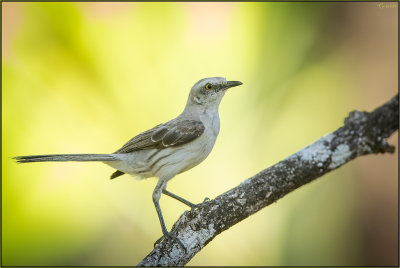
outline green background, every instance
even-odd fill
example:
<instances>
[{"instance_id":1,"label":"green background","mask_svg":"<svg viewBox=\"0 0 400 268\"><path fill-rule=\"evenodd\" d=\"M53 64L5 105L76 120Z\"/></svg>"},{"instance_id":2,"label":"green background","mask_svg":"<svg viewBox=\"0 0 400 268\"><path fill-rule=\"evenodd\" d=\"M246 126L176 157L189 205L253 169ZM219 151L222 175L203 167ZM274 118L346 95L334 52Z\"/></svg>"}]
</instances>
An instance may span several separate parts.
<instances>
[{"instance_id":1,"label":"green background","mask_svg":"<svg viewBox=\"0 0 400 268\"><path fill-rule=\"evenodd\" d=\"M397 3L73 3L3 3L2 13L2 265L135 265L152 250L154 241L160 237L161 231L151 197L156 180L137 181L126 175L111 181L109 177L113 170L99 163L43 163L18 165L10 158L19 155L60 153L107 153L115 151L133 136L178 115L183 109L191 86L202 77L220 76L244 82L243 86L229 90L220 106L221 130L213 151L202 164L170 181L169 190L197 204L207 197L213 198L341 126L351 110L372 110L394 96L398 87ZM190 261L192 265L398 265L398 155L399 154L362 157L294 192L219 235ZM164 195L161 205L169 229L187 207ZM397 132L389 140L397 146Z\"/></svg>"}]
</instances>

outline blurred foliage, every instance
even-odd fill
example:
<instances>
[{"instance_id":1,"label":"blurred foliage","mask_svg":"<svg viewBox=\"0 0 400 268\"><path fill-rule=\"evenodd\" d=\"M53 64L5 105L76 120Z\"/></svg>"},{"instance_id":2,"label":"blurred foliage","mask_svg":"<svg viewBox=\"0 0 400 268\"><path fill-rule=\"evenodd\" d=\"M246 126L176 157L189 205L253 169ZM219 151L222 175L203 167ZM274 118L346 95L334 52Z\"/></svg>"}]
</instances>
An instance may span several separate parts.
<instances>
[{"instance_id":1,"label":"blurred foliage","mask_svg":"<svg viewBox=\"0 0 400 268\"><path fill-rule=\"evenodd\" d=\"M213 152L204 163L172 180L168 189L194 202L200 202L206 196L212 198L238 184L246 178L273 164L340 126L348 112L354 109L373 109L396 93L397 47L397 12L380 8L374 3L36 3L2 3L3 20L2 105L2 265L61 265L136 265L152 248L162 232L150 197L157 180L136 181L126 175L113 181L107 180L112 170L105 165L92 163L43 163L18 165L10 158L17 155L57 153L111 153L134 135L178 115L183 109L190 87L201 78L215 76L241 81L245 84L228 92L220 107L221 131ZM197 265L370 265L385 259L390 265L397 255L384 255L392 249L395 234L397 203L397 155L376 157L371 164L350 164L302 188L218 236L188 264ZM362 222L372 217L363 203L374 189L384 189L382 195L376 194L373 202L392 208L380 217L387 239L376 245L380 250L364 247L371 236L359 225L374 226L372 222ZM186 207L167 197L162 197L161 204L169 229ZM367 174L380 168L386 172L379 183ZM370 252L375 252L378 256L372 260Z\"/></svg>"}]
</instances>

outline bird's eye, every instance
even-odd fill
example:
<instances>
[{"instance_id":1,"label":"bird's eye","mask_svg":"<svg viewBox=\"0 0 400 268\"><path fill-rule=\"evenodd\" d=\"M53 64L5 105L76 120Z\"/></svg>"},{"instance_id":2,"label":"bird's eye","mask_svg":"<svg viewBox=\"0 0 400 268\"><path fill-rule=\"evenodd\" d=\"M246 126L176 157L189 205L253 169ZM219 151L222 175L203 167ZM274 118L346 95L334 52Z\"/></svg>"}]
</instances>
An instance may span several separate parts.
<instances>
[{"instance_id":1,"label":"bird's eye","mask_svg":"<svg viewBox=\"0 0 400 268\"><path fill-rule=\"evenodd\" d=\"M212 84L208 83L207 85L206 83L205 89L207 90L211 90L213 88Z\"/></svg>"}]
</instances>

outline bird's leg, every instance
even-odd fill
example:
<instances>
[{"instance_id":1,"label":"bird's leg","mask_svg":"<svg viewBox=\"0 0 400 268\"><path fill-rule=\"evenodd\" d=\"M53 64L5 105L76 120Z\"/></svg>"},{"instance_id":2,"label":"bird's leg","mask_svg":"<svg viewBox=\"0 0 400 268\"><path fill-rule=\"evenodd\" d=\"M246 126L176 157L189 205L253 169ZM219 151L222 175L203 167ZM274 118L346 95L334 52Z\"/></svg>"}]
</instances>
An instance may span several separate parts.
<instances>
[{"instance_id":1,"label":"bird's leg","mask_svg":"<svg viewBox=\"0 0 400 268\"><path fill-rule=\"evenodd\" d=\"M159 243L166 238L172 239L173 240L177 242L185 251L186 253L186 248L182 242L176 237L169 232L168 232L164 221L159 203L159 200L161 196L163 189L166 187L167 181L161 180L159 180L155 189L153 192L153 201L158 215L162 230L163 234L163 236L157 240L154 244L154 247Z\"/></svg>"},{"instance_id":2,"label":"bird's leg","mask_svg":"<svg viewBox=\"0 0 400 268\"><path fill-rule=\"evenodd\" d=\"M210 200L209 198L205 198L203 202L199 204L194 204L181 197L178 196L168 191L164 188L161 192L185 204L191 208L192 209L198 208L199 207L203 205Z\"/></svg>"}]
</instances>

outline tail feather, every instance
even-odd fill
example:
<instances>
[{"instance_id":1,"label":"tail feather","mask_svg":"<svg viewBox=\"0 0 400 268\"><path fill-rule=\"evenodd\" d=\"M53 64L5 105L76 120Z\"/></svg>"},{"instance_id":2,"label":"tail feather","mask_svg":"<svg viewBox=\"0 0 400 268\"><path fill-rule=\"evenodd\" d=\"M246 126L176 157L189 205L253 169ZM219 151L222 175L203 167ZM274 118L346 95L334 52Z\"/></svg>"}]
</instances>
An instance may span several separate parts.
<instances>
[{"instance_id":1,"label":"tail feather","mask_svg":"<svg viewBox=\"0 0 400 268\"><path fill-rule=\"evenodd\" d=\"M115 171L111 176L110 179L113 179L122 175L126 173L119 171L121 170L119 170Z\"/></svg>"},{"instance_id":2,"label":"tail feather","mask_svg":"<svg viewBox=\"0 0 400 268\"><path fill-rule=\"evenodd\" d=\"M42 162L65 161L112 161L119 160L115 155L111 154L55 154L51 155L41 155L19 156L13 158L19 163L38 162Z\"/></svg>"}]
</instances>

